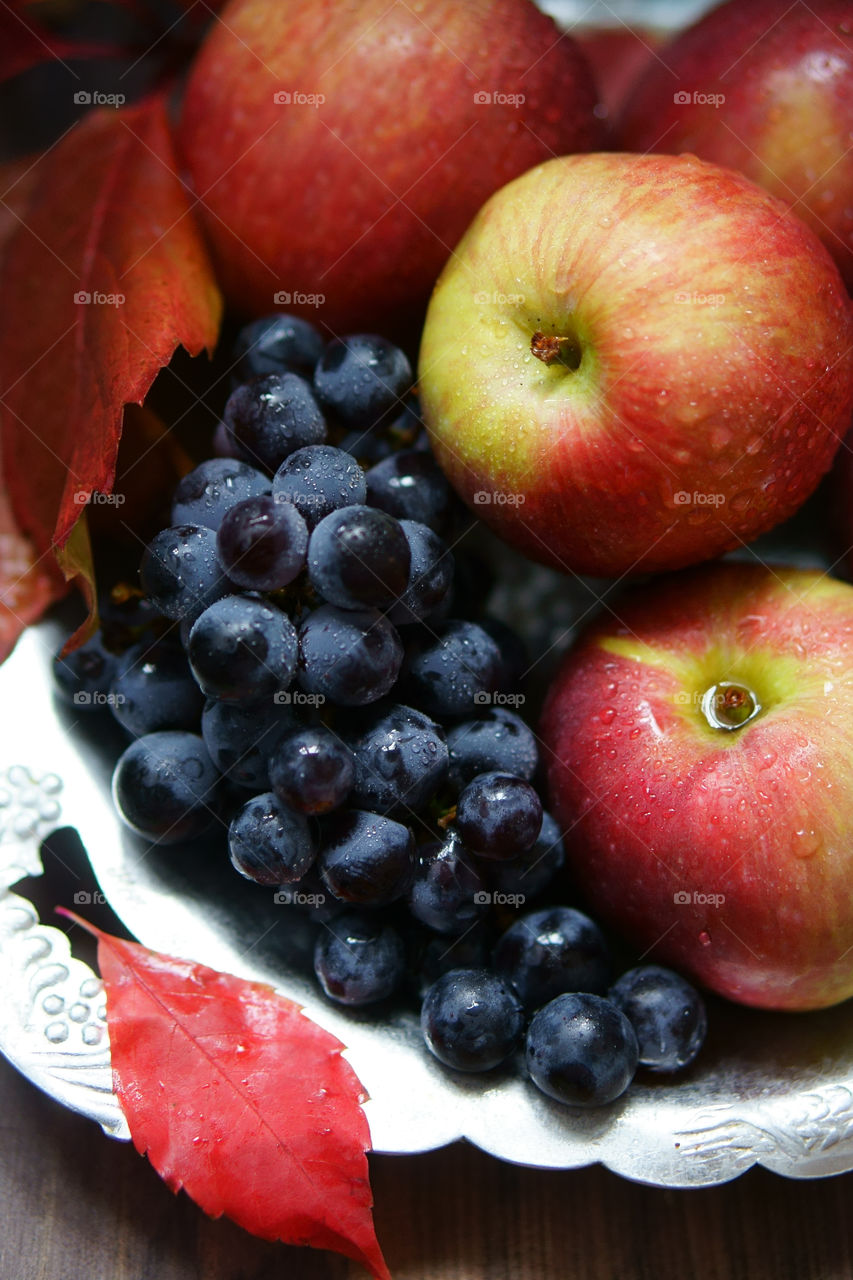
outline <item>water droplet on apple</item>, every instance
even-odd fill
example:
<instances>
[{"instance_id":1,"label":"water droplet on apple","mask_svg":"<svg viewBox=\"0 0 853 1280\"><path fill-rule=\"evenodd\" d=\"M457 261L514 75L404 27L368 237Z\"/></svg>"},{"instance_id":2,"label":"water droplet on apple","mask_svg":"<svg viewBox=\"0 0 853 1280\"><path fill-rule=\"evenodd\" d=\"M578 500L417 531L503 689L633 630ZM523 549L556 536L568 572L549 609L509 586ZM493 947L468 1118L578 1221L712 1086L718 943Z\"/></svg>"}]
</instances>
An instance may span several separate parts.
<instances>
[{"instance_id":1,"label":"water droplet on apple","mask_svg":"<svg viewBox=\"0 0 853 1280\"><path fill-rule=\"evenodd\" d=\"M689 404L681 408L678 414L678 419L679 423L685 426L691 426L696 424L703 416L703 411L696 401L691 401Z\"/></svg>"},{"instance_id":2,"label":"water droplet on apple","mask_svg":"<svg viewBox=\"0 0 853 1280\"><path fill-rule=\"evenodd\" d=\"M602 709L599 715L600 722L606 725L612 722L616 714L615 708L607 707Z\"/></svg>"},{"instance_id":3,"label":"water droplet on apple","mask_svg":"<svg viewBox=\"0 0 853 1280\"><path fill-rule=\"evenodd\" d=\"M710 934L703 929L698 936L699 943L703 946L709 946L711 943L711 939Z\"/></svg>"},{"instance_id":4,"label":"water droplet on apple","mask_svg":"<svg viewBox=\"0 0 853 1280\"><path fill-rule=\"evenodd\" d=\"M630 327L625 327L622 332L625 339L631 339L634 335L634 330Z\"/></svg>"},{"instance_id":5,"label":"water droplet on apple","mask_svg":"<svg viewBox=\"0 0 853 1280\"><path fill-rule=\"evenodd\" d=\"M792 844L792 851L797 858L805 859L814 856L822 846L821 836L813 829L803 828L794 831L794 840Z\"/></svg>"}]
</instances>

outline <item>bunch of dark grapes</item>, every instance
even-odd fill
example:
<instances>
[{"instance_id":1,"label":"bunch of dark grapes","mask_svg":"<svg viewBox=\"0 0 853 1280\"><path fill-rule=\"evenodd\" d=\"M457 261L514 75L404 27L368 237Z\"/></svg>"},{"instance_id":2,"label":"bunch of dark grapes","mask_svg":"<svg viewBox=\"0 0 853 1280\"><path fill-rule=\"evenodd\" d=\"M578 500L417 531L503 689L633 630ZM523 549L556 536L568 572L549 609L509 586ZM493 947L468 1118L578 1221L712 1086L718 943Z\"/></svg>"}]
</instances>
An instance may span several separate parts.
<instances>
[{"instance_id":1,"label":"bunch of dark grapes","mask_svg":"<svg viewBox=\"0 0 853 1280\"><path fill-rule=\"evenodd\" d=\"M528 1072L549 1095L578 1105L610 1101L627 1087L639 1062L666 1072L692 1061L704 1036L705 1014L696 992L674 974L647 966L622 977L606 999L612 974L605 939L590 918L566 906L526 907L550 889L565 858L561 833L539 798L537 740L517 712L524 646L504 624L476 614L477 576L452 551L466 528L460 508L428 447L405 353L380 336L356 335L327 343L302 319L278 315L250 324L238 337L236 384L215 437L216 453L181 480L173 497L172 524L153 539L143 555L134 644L116 656L106 634L56 665L58 688L80 708L106 703L133 740L116 764L113 786L117 809L127 825L151 841L176 844L226 827L231 862L240 875L313 912L319 926L314 971L327 997L346 1006L376 1006L406 989L421 998L425 1042L438 1060L458 1070L488 1070L507 1060L526 1038Z\"/></svg>"}]
</instances>

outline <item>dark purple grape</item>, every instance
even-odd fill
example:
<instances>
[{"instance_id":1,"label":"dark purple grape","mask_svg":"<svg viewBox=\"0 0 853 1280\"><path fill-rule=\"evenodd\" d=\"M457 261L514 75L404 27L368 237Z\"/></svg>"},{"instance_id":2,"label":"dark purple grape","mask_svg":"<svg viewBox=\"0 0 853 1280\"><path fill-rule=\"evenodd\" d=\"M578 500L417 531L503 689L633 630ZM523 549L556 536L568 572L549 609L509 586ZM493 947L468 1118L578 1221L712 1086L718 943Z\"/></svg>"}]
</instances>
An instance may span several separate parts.
<instances>
[{"instance_id":1,"label":"dark purple grape","mask_svg":"<svg viewBox=\"0 0 853 1280\"><path fill-rule=\"evenodd\" d=\"M315 973L326 995L335 1002L353 1007L371 1004L390 997L401 985L405 972L405 951L401 939L393 928L371 917L353 912L345 912L328 921L317 940L314 956Z\"/></svg>"},{"instance_id":2,"label":"dark purple grape","mask_svg":"<svg viewBox=\"0 0 853 1280\"><path fill-rule=\"evenodd\" d=\"M404 353L386 339L373 334L359 334L335 339L329 343L315 369L314 386L319 401L349 428L363 430L378 426L397 406L412 384L413 378L411 367Z\"/></svg>"},{"instance_id":3,"label":"dark purple grape","mask_svg":"<svg viewBox=\"0 0 853 1280\"><path fill-rule=\"evenodd\" d=\"M297 631L286 614L264 601L244 596L229 596L213 604L194 624L189 636L188 655L193 674L205 694L225 701L240 702L257 701L288 689L295 673L298 655Z\"/></svg>"},{"instance_id":4,"label":"dark purple grape","mask_svg":"<svg viewBox=\"0 0 853 1280\"><path fill-rule=\"evenodd\" d=\"M707 1017L704 1002L695 988L677 973L656 965L645 965L633 969L621 976L608 993L608 998L619 1007L631 1023L637 1037L640 1064L655 1072L669 1073L683 1069L694 1061L704 1042L707 1030Z\"/></svg>"},{"instance_id":5,"label":"dark purple grape","mask_svg":"<svg viewBox=\"0 0 853 1280\"><path fill-rule=\"evenodd\" d=\"M447 741L450 758L449 778L455 788L460 789L478 774L495 771L511 774L529 781L533 778L538 764L538 751L535 737L530 729L518 715L504 707L484 707L481 717L455 725L448 733Z\"/></svg>"},{"instance_id":6,"label":"dark purple grape","mask_svg":"<svg viewBox=\"0 0 853 1280\"><path fill-rule=\"evenodd\" d=\"M213 603L227 593L229 588L216 554L216 533L206 526L180 525L163 530L149 543L143 555L140 572L143 589L160 613L173 620L192 623Z\"/></svg>"},{"instance_id":7,"label":"dark purple grape","mask_svg":"<svg viewBox=\"0 0 853 1280\"><path fill-rule=\"evenodd\" d=\"M523 1030L523 1013L515 996L499 977L485 969L456 969L445 974L426 992L421 1011L421 1027L427 1047L444 1065L463 1071L488 1071L502 1063L517 1046Z\"/></svg>"},{"instance_id":8,"label":"dark purple grape","mask_svg":"<svg viewBox=\"0 0 853 1280\"><path fill-rule=\"evenodd\" d=\"M216 816L218 775L201 738L191 733L164 730L137 738L121 755L114 770L112 784L114 801L118 812L125 824L150 841L168 845L192 839L204 833Z\"/></svg>"},{"instance_id":9,"label":"dark purple grape","mask_svg":"<svg viewBox=\"0 0 853 1280\"><path fill-rule=\"evenodd\" d=\"M445 530L451 506L452 491L446 478L431 454L410 449L397 452L375 465L366 473L367 497L368 504L400 519L422 523L440 534Z\"/></svg>"},{"instance_id":10,"label":"dark purple grape","mask_svg":"<svg viewBox=\"0 0 853 1280\"><path fill-rule=\"evenodd\" d=\"M301 813L317 815L326 813L342 805L351 792L355 778L355 763L352 751L336 735L322 726L305 726L285 735L278 743L270 762L270 779L273 790L291 808Z\"/></svg>"},{"instance_id":11,"label":"dark purple grape","mask_svg":"<svg viewBox=\"0 0 853 1280\"><path fill-rule=\"evenodd\" d=\"M447 772L448 757L444 731L428 717L412 708L398 705L384 711L353 744L355 759L355 777L352 802L362 808L382 813L398 813L423 809L443 782Z\"/></svg>"},{"instance_id":12,"label":"dark purple grape","mask_svg":"<svg viewBox=\"0 0 853 1280\"><path fill-rule=\"evenodd\" d=\"M310 377L324 349L324 339L314 326L300 317L283 313L275 313L250 322L240 330L233 348L233 356L235 361L234 376L243 383L264 375L291 371Z\"/></svg>"},{"instance_id":13,"label":"dark purple grape","mask_svg":"<svg viewBox=\"0 0 853 1280\"><path fill-rule=\"evenodd\" d=\"M367 469L388 457L395 451L395 444L386 431L357 430L346 433L339 442L338 447L352 457L362 468ZM365 485L365 497L363 501L367 501Z\"/></svg>"},{"instance_id":14,"label":"dark purple grape","mask_svg":"<svg viewBox=\"0 0 853 1280\"><path fill-rule=\"evenodd\" d=\"M325 885L336 898L363 906L381 906L391 903L406 893L411 883L415 853L413 836L409 828L386 817L358 810L347 810L336 813L329 819L325 828L318 863L319 870Z\"/></svg>"},{"instance_id":15,"label":"dark purple grape","mask_svg":"<svg viewBox=\"0 0 853 1280\"><path fill-rule=\"evenodd\" d=\"M443 841L434 841L420 847L412 885L409 894L409 907L412 915L430 928L442 934L457 935L466 931L487 911L490 897L468 854L455 833L449 832Z\"/></svg>"},{"instance_id":16,"label":"dark purple grape","mask_svg":"<svg viewBox=\"0 0 853 1280\"><path fill-rule=\"evenodd\" d=\"M366 498L366 485L363 471L356 461L341 449L325 445L316 445L297 450L286 459L273 478L273 492L277 499L293 503L311 531L323 519L334 511L352 505L364 505Z\"/></svg>"},{"instance_id":17,"label":"dark purple grape","mask_svg":"<svg viewBox=\"0 0 853 1280\"><path fill-rule=\"evenodd\" d=\"M209 753L217 768L233 782L247 789L266 791L269 787L269 761L280 739L295 726L291 708L273 700L245 705L211 699L205 704L201 721L202 735Z\"/></svg>"},{"instance_id":18,"label":"dark purple grape","mask_svg":"<svg viewBox=\"0 0 853 1280\"><path fill-rule=\"evenodd\" d=\"M307 821L303 816L288 809L275 794L268 792L252 798L239 810L230 823L228 840L231 863L241 875L261 885L273 886L298 882L313 864L315 853Z\"/></svg>"},{"instance_id":19,"label":"dark purple grape","mask_svg":"<svg viewBox=\"0 0 853 1280\"><path fill-rule=\"evenodd\" d=\"M100 628L99 641L110 654L123 653L134 644L148 638L153 639L158 630L162 630L163 618L149 599L124 583L120 583L110 591L99 596L98 605Z\"/></svg>"},{"instance_id":20,"label":"dark purple grape","mask_svg":"<svg viewBox=\"0 0 853 1280\"><path fill-rule=\"evenodd\" d=\"M271 495L262 495L239 503L226 514L217 536L217 548L220 561L230 580L246 590L273 591L284 587L296 578L305 565L308 542L308 530L302 517L292 504L278 501Z\"/></svg>"},{"instance_id":21,"label":"dark purple grape","mask_svg":"<svg viewBox=\"0 0 853 1280\"><path fill-rule=\"evenodd\" d=\"M476 776L460 793L457 804L456 825L463 842L474 852L482 857L501 859L516 858L532 846L540 832L543 812L539 796L530 783L508 774L491 772Z\"/></svg>"},{"instance_id":22,"label":"dark purple grape","mask_svg":"<svg viewBox=\"0 0 853 1280\"><path fill-rule=\"evenodd\" d=\"M592 993L566 993L557 997L536 1012L528 1028L526 1044L526 1062L529 1075L538 1088L555 1100L574 1106L599 1106L612 1102L624 1093L634 1076L638 1060L637 1040L630 1022L616 1005Z\"/></svg>"},{"instance_id":23,"label":"dark purple grape","mask_svg":"<svg viewBox=\"0 0 853 1280\"><path fill-rule=\"evenodd\" d=\"M338 509L324 518L312 532L308 550L308 571L313 588L329 603L345 609L381 608L390 604L403 594L408 586L411 557L408 540L398 520L361 504Z\"/></svg>"},{"instance_id":24,"label":"dark purple grape","mask_svg":"<svg viewBox=\"0 0 853 1280\"><path fill-rule=\"evenodd\" d=\"M123 655L111 687L110 707L115 718L127 732L137 737L157 731L170 729L197 732L205 699L192 676L183 650L173 640L163 639L158 641L145 640L134 646Z\"/></svg>"},{"instance_id":25,"label":"dark purple grape","mask_svg":"<svg viewBox=\"0 0 853 1280\"><path fill-rule=\"evenodd\" d=\"M516 905L534 899L550 885L565 863L565 852L560 830L553 818L544 812L539 835L531 848L514 859L503 861L492 860L487 871L489 883L495 892L516 898Z\"/></svg>"},{"instance_id":26,"label":"dark purple grape","mask_svg":"<svg viewBox=\"0 0 853 1280\"><path fill-rule=\"evenodd\" d=\"M527 913L514 922L499 939L494 952L494 967L512 985L527 1010L536 1009L561 993L575 991L605 994L610 979L611 965L608 949L600 929L589 917L571 907L545 907Z\"/></svg>"},{"instance_id":27,"label":"dark purple grape","mask_svg":"<svg viewBox=\"0 0 853 1280\"><path fill-rule=\"evenodd\" d=\"M66 703L83 712L103 710L110 705L110 691L118 666L117 657L105 648L101 634L96 636L63 657L60 651L53 659L52 670L55 692Z\"/></svg>"},{"instance_id":28,"label":"dark purple grape","mask_svg":"<svg viewBox=\"0 0 853 1280\"><path fill-rule=\"evenodd\" d=\"M498 687L501 671L501 654L495 641L477 624L453 619L437 628L438 634L420 643L412 652L408 663L407 684L409 700L429 714L442 718L457 719L475 714L484 693L492 692Z\"/></svg>"},{"instance_id":29,"label":"dark purple grape","mask_svg":"<svg viewBox=\"0 0 853 1280\"><path fill-rule=\"evenodd\" d=\"M430 617L448 601L453 579L453 557L440 537L425 525L402 519L399 524L408 541L411 560L407 587L398 600L393 603L388 611L388 617L396 625L415 624Z\"/></svg>"},{"instance_id":30,"label":"dark purple grape","mask_svg":"<svg viewBox=\"0 0 853 1280\"><path fill-rule=\"evenodd\" d=\"M229 457L218 457L204 461L180 480L175 490L172 503L172 525L192 524L218 530L226 513L236 504L246 499L270 492L270 482L266 476L246 463Z\"/></svg>"},{"instance_id":31,"label":"dark purple grape","mask_svg":"<svg viewBox=\"0 0 853 1280\"><path fill-rule=\"evenodd\" d=\"M377 610L345 611L325 604L310 614L300 629L301 664L298 679L303 691L342 706L361 706L377 701L388 693L396 681L403 658L403 649L394 627Z\"/></svg>"},{"instance_id":32,"label":"dark purple grape","mask_svg":"<svg viewBox=\"0 0 853 1280\"><path fill-rule=\"evenodd\" d=\"M323 443L326 437L325 420L308 383L296 374L287 372L282 374L270 374L236 388L229 398L224 411L226 428L242 454L253 464L271 473L275 472L289 454L302 447Z\"/></svg>"}]
</instances>

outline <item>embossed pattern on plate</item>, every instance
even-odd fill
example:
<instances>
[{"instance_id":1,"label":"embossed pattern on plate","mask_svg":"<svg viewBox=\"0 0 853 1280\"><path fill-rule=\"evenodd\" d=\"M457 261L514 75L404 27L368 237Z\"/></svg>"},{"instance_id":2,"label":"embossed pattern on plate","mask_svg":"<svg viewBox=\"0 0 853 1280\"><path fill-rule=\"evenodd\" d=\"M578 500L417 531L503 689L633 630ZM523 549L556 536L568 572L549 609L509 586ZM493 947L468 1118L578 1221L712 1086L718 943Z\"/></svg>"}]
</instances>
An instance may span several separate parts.
<instances>
[{"instance_id":1,"label":"embossed pattern on plate","mask_svg":"<svg viewBox=\"0 0 853 1280\"><path fill-rule=\"evenodd\" d=\"M62 780L54 773L40 775L19 764L0 771L0 981L4 997L0 1005L0 1050L17 1068L43 1090L67 1106L92 1117L113 1137L129 1138L126 1122L114 1095L102 982L84 962L72 957L68 939L61 930L42 925L31 902L11 890L22 878L43 873L38 849L43 838L60 825Z\"/></svg>"}]
</instances>

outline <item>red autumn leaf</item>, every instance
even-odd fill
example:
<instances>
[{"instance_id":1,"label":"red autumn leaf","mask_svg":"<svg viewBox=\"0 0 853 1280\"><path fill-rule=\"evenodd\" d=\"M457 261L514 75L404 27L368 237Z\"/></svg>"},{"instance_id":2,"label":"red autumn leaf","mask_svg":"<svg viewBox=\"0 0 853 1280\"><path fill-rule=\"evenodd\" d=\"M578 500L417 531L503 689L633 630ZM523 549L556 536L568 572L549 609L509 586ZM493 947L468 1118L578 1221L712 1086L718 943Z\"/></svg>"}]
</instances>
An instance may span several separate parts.
<instances>
[{"instance_id":1,"label":"red autumn leaf","mask_svg":"<svg viewBox=\"0 0 853 1280\"><path fill-rule=\"evenodd\" d=\"M15 522L3 480L0 476L0 663L7 657L24 628L36 620L47 607L66 592L67 587L52 555L38 556L32 544L20 531ZM0 190L3 194L0 203L0 259L26 205L33 180L33 157L0 166Z\"/></svg>"},{"instance_id":2,"label":"red autumn leaf","mask_svg":"<svg viewBox=\"0 0 853 1280\"><path fill-rule=\"evenodd\" d=\"M340 1055L342 1044L269 986L244 980L104 934L63 909L98 938L98 963L105 986L115 1088L137 1149L146 1155L173 1191L184 1189L212 1218L224 1214L259 1237L334 1250L363 1263L378 1280L391 1280L373 1229L366 1151L370 1145L368 1125L360 1104L366 1095L348 1063Z\"/></svg>"},{"instance_id":3,"label":"red autumn leaf","mask_svg":"<svg viewBox=\"0 0 853 1280\"><path fill-rule=\"evenodd\" d=\"M16 527L5 492L0 486L0 663L8 656L25 627L38 619L46 608L65 593L67 587L51 556L44 557L39 561L30 542L22 536Z\"/></svg>"},{"instance_id":4,"label":"red autumn leaf","mask_svg":"<svg viewBox=\"0 0 853 1280\"><path fill-rule=\"evenodd\" d=\"M124 110L93 111L39 161L37 178L24 216L11 237L0 277L0 444L7 487L18 526L32 538L38 551L64 548L93 490L111 492L124 404L142 402L155 377L180 344L194 355L215 344L221 312L221 299L186 190L178 176L164 100L156 96ZM79 557L66 556L76 568Z\"/></svg>"}]
</instances>

